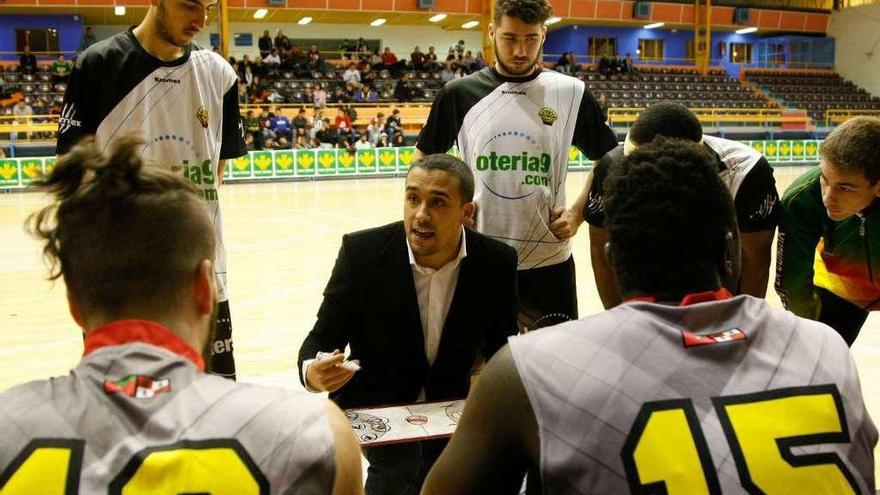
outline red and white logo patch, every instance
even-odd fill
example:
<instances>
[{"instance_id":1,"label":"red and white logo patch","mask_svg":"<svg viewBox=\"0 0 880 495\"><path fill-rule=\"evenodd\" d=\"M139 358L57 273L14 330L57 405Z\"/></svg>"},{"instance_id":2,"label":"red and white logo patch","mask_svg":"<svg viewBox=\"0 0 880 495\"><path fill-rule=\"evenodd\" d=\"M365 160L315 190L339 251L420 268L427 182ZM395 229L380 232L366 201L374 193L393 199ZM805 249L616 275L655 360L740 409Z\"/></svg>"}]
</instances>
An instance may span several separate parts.
<instances>
[{"instance_id":1,"label":"red and white logo patch","mask_svg":"<svg viewBox=\"0 0 880 495\"><path fill-rule=\"evenodd\" d=\"M746 340L747 336L743 331L737 328L735 328L707 335L698 335L688 331L682 331L683 339L683 343L685 347L693 347L705 345L729 342L735 341Z\"/></svg>"},{"instance_id":2,"label":"red and white logo patch","mask_svg":"<svg viewBox=\"0 0 880 495\"><path fill-rule=\"evenodd\" d=\"M105 380L103 388L105 393L109 395L119 393L130 397L142 399L145 398L153 398L157 394L170 392L171 388L169 379L162 379L156 380L151 377L142 375L129 375L119 380Z\"/></svg>"}]
</instances>

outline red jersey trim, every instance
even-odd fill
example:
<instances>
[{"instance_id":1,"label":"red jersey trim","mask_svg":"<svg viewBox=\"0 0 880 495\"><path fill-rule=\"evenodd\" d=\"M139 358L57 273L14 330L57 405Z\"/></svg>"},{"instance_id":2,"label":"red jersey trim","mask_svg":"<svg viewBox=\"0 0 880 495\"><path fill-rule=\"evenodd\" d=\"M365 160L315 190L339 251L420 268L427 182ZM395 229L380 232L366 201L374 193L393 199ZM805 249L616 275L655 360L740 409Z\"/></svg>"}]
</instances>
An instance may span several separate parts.
<instances>
[{"instance_id":1,"label":"red jersey trim","mask_svg":"<svg viewBox=\"0 0 880 495\"><path fill-rule=\"evenodd\" d=\"M176 354L190 361L202 371L206 370L202 356L178 336L160 324L144 320L120 320L101 327L96 328L86 334L85 340L84 357L105 347L137 343L144 343L160 347Z\"/></svg>"},{"instance_id":2,"label":"red jersey trim","mask_svg":"<svg viewBox=\"0 0 880 495\"><path fill-rule=\"evenodd\" d=\"M715 291L709 291L691 294L686 295L682 300L679 305L681 307L699 303L724 300L732 298L732 295L726 288L722 287ZM640 297L636 297L625 300L624 303L637 302L643 302L656 303L658 298L651 296L642 296Z\"/></svg>"}]
</instances>

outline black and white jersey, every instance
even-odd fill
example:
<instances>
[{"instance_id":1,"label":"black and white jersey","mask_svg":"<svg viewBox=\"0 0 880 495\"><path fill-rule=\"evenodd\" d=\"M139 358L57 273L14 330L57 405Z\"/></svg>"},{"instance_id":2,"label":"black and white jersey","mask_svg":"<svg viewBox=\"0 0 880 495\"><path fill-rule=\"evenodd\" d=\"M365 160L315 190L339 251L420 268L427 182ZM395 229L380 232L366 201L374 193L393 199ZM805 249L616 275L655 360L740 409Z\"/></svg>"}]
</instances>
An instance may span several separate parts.
<instances>
[{"instance_id":1,"label":"black and white jersey","mask_svg":"<svg viewBox=\"0 0 880 495\"><path fill-rule=\"evenodd\" d=\"M174 61L164 62L150 55L138 42L132 31L128 30L92 46L80 55L70 77L59 122L57 153L62 155L83 136L94 134L99 149L107 153L117 137L138 132L147 143L143 150L144 157L181 173L198 187L209 209L217 236L215 267L220 302L226 300L226 254L222 232L222 218L217 194L219 160L239 157L246 153L238 106L237 76L233 68L219 55L210 51L188 48L182 57Z\"/></svg>"},{"instance_id":2,"label":"black and white jersey","mask_svg":"<svg viewBox=\"0 0 880 495\"><path fill-rule=\"evenodd\" d=\"M749 233L776 229L780 216L779 199L772 168L762 154L742 143L712 136L703 135L703 144L717 160L719 176L732 195L740 232ZM603 194L604 182L610 168L624 157L623 145L620 145L597 162L593 168L588 200L584 213L585 220L591 225L601 228L605 228L605 218L603 202Z\"/></svg>"},{"instance_id":3,"label":"black and white jersey","mask_svg":"<svg viewBox=\"0 0 880 495\"><path fill-rule=\"evenodd\" d=\"M518 269L529 269L557 264L570 258L569 242L558 240L549 229L551 211L566 206L565 185L570 146L574 144L588 157L596 160L617 144L613 133L604 122L599 105L581 80L552 71L544 70L528 76L515 78L502 76L493 68L486 68L469 76L447 83L434 101L430 115L416 146L426 154L447 152L456 141L463 160L473 168L475 179L475 200L478 204L476 226L479 231L513 246L518 251Z\"/></svg>"}]
</instances>

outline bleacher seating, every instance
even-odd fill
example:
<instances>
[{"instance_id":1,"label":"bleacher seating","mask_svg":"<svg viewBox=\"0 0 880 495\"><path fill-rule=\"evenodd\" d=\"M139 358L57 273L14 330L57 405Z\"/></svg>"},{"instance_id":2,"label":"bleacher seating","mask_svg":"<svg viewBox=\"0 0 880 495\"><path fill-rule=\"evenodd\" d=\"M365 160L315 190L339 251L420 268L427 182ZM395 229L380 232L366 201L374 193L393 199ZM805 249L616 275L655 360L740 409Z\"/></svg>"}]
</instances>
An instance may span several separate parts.
<instances>
[{"instance_id":1,"label":"bleacher seating","mask_svg":"<svg viewBox=\"0 0 880 495\"><path fill-rule=\"evenodd\" d=\"M595 67L591 66L576 73L576 77L584 80L588 88L597 97L604 92L607 98L608 108L644 108L657 101L679 101L692 108L773 108L777 106L758 92L752 90L727 74L723 68L712 68L707 75L701 75L692 67L658 66L640 66L637 73L623 73L604 75L598 72Z\"/></svg>"},{"instance_id":2,"label":"bleacher seating","mask_svg":"<svg viewBox=\"0 0 880 495\"><path fill-rule=\"evenodd\" d=\"M745 73L745 80L785 106L807 110L810 117L819 122L825 122L827 110L880 110L880 98L871 95L833 71L749 69Z\"/></svg>"}]
</instances>

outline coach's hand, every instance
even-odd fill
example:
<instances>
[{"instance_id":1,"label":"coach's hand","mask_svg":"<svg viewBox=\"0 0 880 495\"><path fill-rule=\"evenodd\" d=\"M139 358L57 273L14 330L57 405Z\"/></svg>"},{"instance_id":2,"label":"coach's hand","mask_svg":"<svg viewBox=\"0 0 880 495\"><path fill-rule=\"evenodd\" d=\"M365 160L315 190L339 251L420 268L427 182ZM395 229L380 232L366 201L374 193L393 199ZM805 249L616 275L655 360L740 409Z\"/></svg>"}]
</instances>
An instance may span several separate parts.
<instances>
[{"instance_id":1,"label":"coach's hand","mask_svg":"<svg viewBox=\"0 0 880 495\"><path fill-rule=\"evenodd\" d=\"M354 371L339 367L337 366L343 362L345 357L343 353L336 349L331 357L324 359L316 359L308 368L306 375L306 381L309 387L315 390L330 392L336 391L348 382L354 376Z\"/></svg>"},{"instance_id":2,"label":"coach's hand","mask_svg":"<svg viewBox=\"0 0 880 495\"><path fill-rule=\"evenodd\" d=\"M562 208L557 208L551 214L549 227L552 233L560 240L565 240L574 236L583 220L582 215L578 212Z\"/></svg>"}]
</instances>

